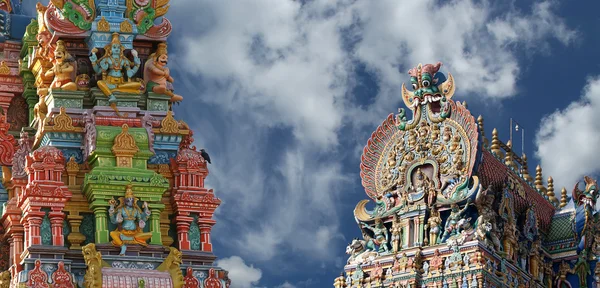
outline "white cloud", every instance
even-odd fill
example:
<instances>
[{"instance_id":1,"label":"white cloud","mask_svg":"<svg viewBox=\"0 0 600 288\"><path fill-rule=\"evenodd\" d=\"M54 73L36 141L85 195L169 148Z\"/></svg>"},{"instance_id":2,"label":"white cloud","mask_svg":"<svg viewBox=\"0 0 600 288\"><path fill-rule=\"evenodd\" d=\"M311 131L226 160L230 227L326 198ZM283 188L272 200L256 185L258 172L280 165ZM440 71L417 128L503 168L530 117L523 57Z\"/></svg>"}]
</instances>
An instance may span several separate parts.
<instances>
[{"instance_id":1,"label":"white cloud","mask_svg":"<svg viewBox=\"0 0 600 288\"><path fill-rule=\"evenodd\" d=\"M229 277L232 281L231 288L252 288L257 285L262 276L262 271L252 265L248 266L243 259L238 256L232 256L232 257L221 259L216 262L216 265L228 271L229 273Z\"/></svg>"},{"instance_id":2,"label":"white cloud","mask_svg":"<svg viewBox=\"0 0 600 288\"><path fill-rule=\"evenodd\" d=\"M296 288L296 286L286 281L286 282L276 287L277 288Z\"/></svg>"},{"instance_id":3,"label":"white cloud","mask_svg":"<svg viewBox=\"0 0 600 288\"><path fill-rule=\"evenodd\" d=\"M564 109L558 110L542 119L540 128L536 136L537 155L540 159L544 175L553 177L556 191L560 191L561 187L566 187L569 193L577 181L583 181L583 176L600 173L600 159L598 155L596 143L600 143L600 116L597 112L600 108L600 76L588 80L581 99L572 103Z\"/></svg>"},{"instance_id":4,"label":"white cloud","mask_svg":"<svg viewBox=\"0 0 600 288\"><path fill-rule=\"evenodd\" d=\"M535 5L532 14L514 10L499 11L487 4L464 0L451 1L443 4L433 0L413 1L324 1L259 0L240 1L179 0L172 3L170 18L174 24L171 65L189 74L176 79L178 84L197 94L187 95L182 108L197 121L191 124L215 160L206 184L214 188L226 204L221 209L214 239L228 245L240 255L284 265L290 255L307 259L305 263L340 262L337 256L343 255L338 209L342 194L360 190L349 181L358 175L342 174L346 153L351 156L353 165L359 160L360 154L346 152L348 142L357 141L363 146L367 135L387 114L397 109L401 82L407 82L406 70L420 62L429 63L439 60L445 63L444 71L454 73L460 94L474 93L485 99L500 99L514 95L521 65L517 60L518 47L536 48L552 37L569 44L574 35L552 11L550 1ZM352 91L356 82L356 63L362 63L376 78L379 93L372 104L357 103ZM211 116L198 114L199 106L211 106ZM524 27L534 27L534 33L523 33ZM342 134L341 129L347 127L354 133Z\"/></svg>"}]
</instances>

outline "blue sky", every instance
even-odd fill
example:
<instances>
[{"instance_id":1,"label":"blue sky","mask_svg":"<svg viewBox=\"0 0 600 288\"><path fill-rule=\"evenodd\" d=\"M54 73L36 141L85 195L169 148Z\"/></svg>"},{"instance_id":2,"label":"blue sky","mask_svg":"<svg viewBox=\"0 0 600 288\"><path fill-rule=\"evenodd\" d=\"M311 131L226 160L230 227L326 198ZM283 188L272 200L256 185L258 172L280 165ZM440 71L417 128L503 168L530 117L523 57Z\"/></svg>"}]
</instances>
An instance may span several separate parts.
<instances>
[{"instance_id":1,"label":"blue sky","mask_svg":"<svg viewBox=\"0 0 600 288\"><path fill-rule=\"evenodd\" d=\"M213 161L207 183L223 201L216 216L218 221L213 233L215 252L220 258L220 265L230 270L235 287L331 287L333 279L340 273L347 258L343 251L349 240L360 235L352 214L355 203L366 197L360 183L359 168L362 149L373 130L391 113L401 107L400 84L410 81L406 71L420 63L443 62L442 72L454 74L457 85L455 100L466 100L474 116L484 115L487 137L496 126L503 140L508 141L511 116L525 128L525 150L531 172L541 162L545 178L553 175L557 195L563 185L569 189L585 174L595 175L600 169L600 160L594 148L600 139L600 116L594 112L600 108L600 79L597 32L600 27L600 19L595 12L600 4L588 0L586 4L561 1L443 1L309 1L265 0L215 1L179 0L173 3L169 16L175 28L170 40L171 66L176 72L176 87L187 99L174 110L196 129L196 143L211 153ZM520 132L513 135L518 151L522 150Z\"/></svg>"},{"instance_id":2,"label":"blue sky","mask_svg":"<svg viewBox=\"0 0 600 288\"><path fill-rule=\"evenodd\" d=\"M229 270L234 288L265 287L330 287L346 261L345 247L351 238L361 236L352 215L355 204L366 197L360 183L359 168L362 149L373 130L401 105L400 84L410 82L406 71L420 63L444 62L443 73L453 73L457 86L454 100L466 100L474 116L484 115L486 136L497 126L502 140L508 140L511 116L525 128L525 148L531 172L541 162L545 177L554 176L557 195L564 185L570 190L584 174L595 175L600 169L600 162L595 149L600 139L600 100L599 17L596 12L600 7L598 1L504 1L360 0L302 1L280 0L177 0L172 2L168 17L175 26L168 43L176 91L185 97L182 105L175 107L176 117L185 119L195 131L196 145L207 149L213 161L206 184L224 201L216 215L217 221L212 238L219 265ZM514 138L520 152L520 132ZM32 6L34 1L24 0Z\"/></svg>"}]
</instances>

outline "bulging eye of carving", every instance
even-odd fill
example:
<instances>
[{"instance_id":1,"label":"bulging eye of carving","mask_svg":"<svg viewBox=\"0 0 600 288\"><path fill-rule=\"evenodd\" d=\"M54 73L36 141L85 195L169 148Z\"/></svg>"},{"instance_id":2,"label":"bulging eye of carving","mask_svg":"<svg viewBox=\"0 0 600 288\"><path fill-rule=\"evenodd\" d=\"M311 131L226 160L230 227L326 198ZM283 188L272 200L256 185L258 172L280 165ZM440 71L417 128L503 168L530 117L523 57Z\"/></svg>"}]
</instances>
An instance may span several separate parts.
<instances>
[{"instance_id":1,"label":"bulging eye of carving","mask_svg":"<svg viewBox=\"0 0 600 288\"><path fill-rule=\"evenodd\" d=\"M422 83L423 87L429 87L431 83L429 80L423 80Z\"/></svg>"},{"instance_id":2,"label":"bulging eye of carving","mask_svg":"<svg viewBox=\"0 0 600 288\"><path fill-rule=\"evenodd\" d=\"M417 90L418 89L418 85L416 83L412 83L412 86L414 90Z\"/></svg>"}]
</instances>

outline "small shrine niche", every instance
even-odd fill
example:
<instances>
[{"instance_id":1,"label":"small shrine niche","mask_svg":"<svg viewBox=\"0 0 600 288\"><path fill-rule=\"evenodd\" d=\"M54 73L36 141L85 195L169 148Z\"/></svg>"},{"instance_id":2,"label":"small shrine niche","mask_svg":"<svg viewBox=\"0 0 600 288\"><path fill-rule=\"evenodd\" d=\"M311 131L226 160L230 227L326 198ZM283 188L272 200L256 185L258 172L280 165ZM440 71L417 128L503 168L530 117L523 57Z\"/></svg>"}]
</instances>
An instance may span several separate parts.
<instances>
[{"instance_id":1,"label":"small shrine niche","mask_svg":"<svg viewBox=\"0 0 600 288\"><path fill-rule=\"evenodd\" d=\"M121 133L115 137L113 146L112 151L116 158L117 167L132 168L133 157L139 150L134 138L131 134L128 133L129 128L127 124L123 124Z\"/></svg>"}]
</instances>

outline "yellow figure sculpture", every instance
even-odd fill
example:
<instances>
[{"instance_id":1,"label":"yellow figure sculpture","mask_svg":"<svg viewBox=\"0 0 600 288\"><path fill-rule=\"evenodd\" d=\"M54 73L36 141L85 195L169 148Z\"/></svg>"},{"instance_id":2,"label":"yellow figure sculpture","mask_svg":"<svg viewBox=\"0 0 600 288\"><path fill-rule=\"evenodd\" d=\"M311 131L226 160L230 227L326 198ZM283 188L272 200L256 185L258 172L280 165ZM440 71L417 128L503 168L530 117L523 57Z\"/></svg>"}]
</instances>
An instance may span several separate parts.
<instances>
[{"instance_id":1,"label":"yellow figure sculpture","mask_svg":"<svg viewBox=\"0 0 600 288\"><path fill-rule=\"evenodd\" d=\"M94 71L99 74L102 73L102 80L97 81L97 86L109 99L109 103L113 104L117 102L116 98L113 94L114 91L137 94L140 93L141 83L131 81L131 79L137 72L140 66L141 62L135 50L130 51L134 58L133 64L124 54L125 47L120 43L119 34L115 32L112 35L111 43L105 46L105 54L98 60L96 53L99 51L93 47L90 58ZM125 81L125 75L121 72L124 68L129 81Z\"/></svg>"},{"instance_id":2,"label":"yellow figure sculpture","mask_svg":"<svg viewBox=\"0 0 600 288\"><path fill-rule=\"evenodd\" d=\"M45 77L54 77L49 89L59 89L73 91L77 90L77 85L73 80L73 76L75 71L75 67L71 63L73 59L66 49L64 41L58 39L56 48L54 52L54 63L53 68L50 69L45 73Z\"/></svg>"},{"instance_id":3,"label":"yellow figure sculpture","mask_svg":"<svg viewBox=\"0 0 600 288\"><path fill-rule=\"evenodd\" d=\"M166 66L168 62L168 55L166 43L160 43L156 52L150 55L144 66L144 80L147 93L148 92L152 92L160 94L164 94L171 97L171 102L178 102L183 100L182 96L174 94L172 89L168 89L167 82L173 83L174 79L171 77L169 68Z\"/></svg>"},{"instance_id":4,"label":"yellow figure sculpture","mask_svg":"<svg viewBox=\"0 0 600 288\"><path fill-rule=\"evenodd\" d=\"M144 233L142 229L146 226L146 222L151 213L146 202L143 203L142 210L138 207L137 202L140 200L134 196L131 183L126 186L126 191L125 196L119 198L119 205L115 208L116 202L114 199L110 201L109 216L112 224L117 224L117 229L111 232L112 244L118 247L121 247L120 255L125 255L127 244L137 244L147 246L146 241L151 238L152 233L148 232Z\"/></svg>"}]
</instances>

